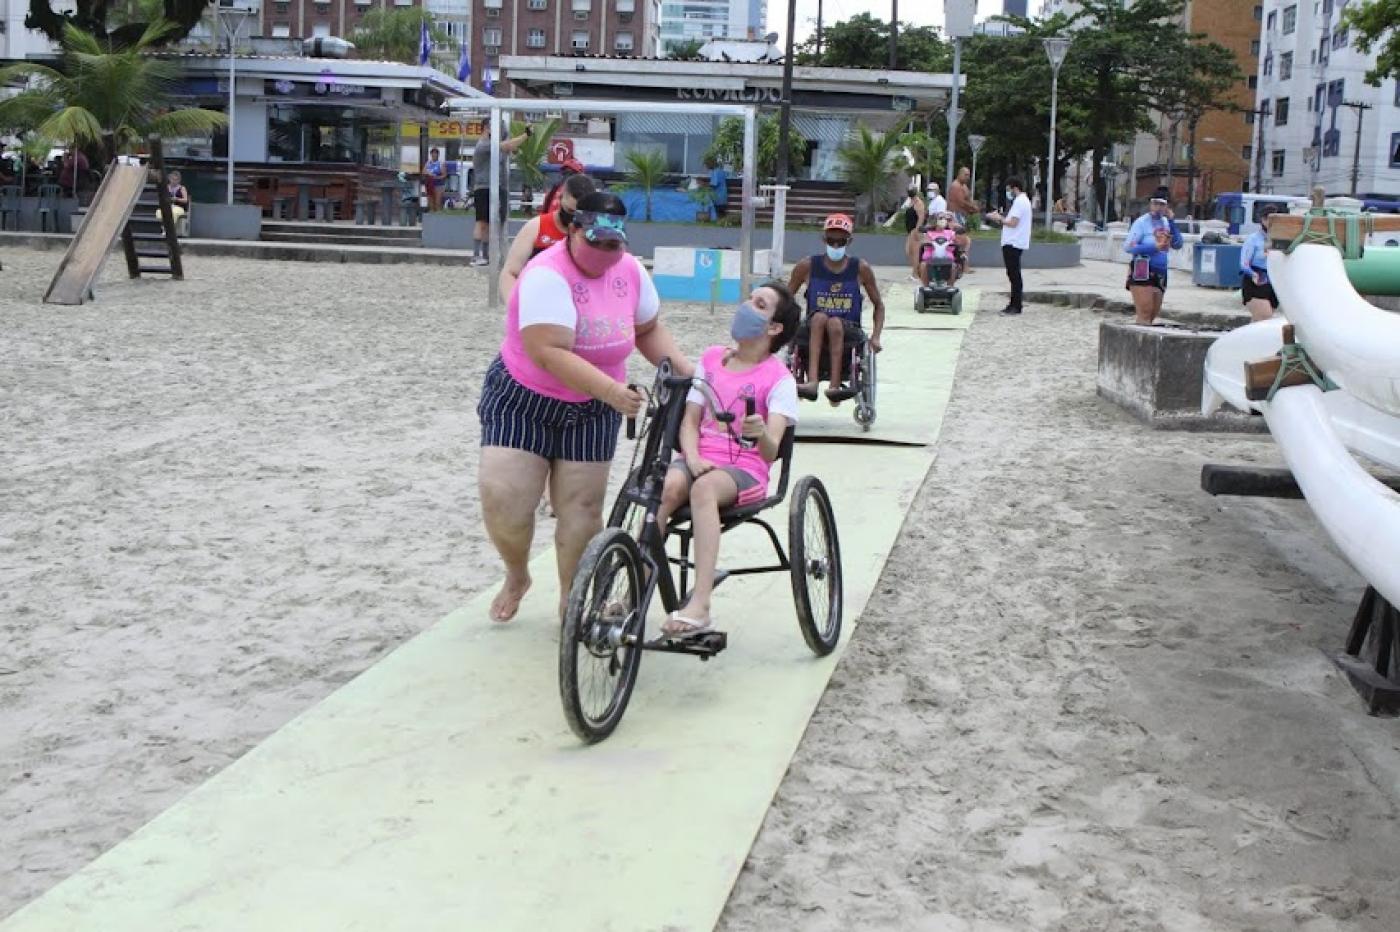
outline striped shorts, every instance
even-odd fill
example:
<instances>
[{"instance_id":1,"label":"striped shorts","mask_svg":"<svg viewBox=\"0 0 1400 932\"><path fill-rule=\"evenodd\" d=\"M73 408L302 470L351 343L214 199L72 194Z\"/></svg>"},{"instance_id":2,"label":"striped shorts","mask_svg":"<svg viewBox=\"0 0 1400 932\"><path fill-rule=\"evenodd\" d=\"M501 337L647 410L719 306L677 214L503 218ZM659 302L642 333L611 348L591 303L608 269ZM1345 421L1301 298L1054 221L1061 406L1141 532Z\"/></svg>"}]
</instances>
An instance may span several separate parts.
<instances>
[{"instance_id":1,"label":"striped shorts","mask_svg":"<svg viewBox=\"0 0 1400 932\"><path fill-rule=\"evenodd\" d=\"M482 429L481 445L523 450L550 461L607 462L614 458L622 415L601 401L567 402L541 395L520 384L511 375L499 355L489 367L477 409Z\"/></svg>"}]
</instances>

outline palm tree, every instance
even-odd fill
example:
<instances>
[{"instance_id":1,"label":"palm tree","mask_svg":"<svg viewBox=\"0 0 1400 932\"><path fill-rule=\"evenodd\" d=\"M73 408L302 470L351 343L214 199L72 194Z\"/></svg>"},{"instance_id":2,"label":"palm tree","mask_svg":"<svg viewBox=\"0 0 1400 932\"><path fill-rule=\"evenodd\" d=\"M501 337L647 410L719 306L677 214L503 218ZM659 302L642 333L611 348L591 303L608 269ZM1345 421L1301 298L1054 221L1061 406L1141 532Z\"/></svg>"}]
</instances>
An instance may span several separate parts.
<instances>
[{"instance_id":1,"label":"palm tree","mask_svg":"<svg viewBox=\"0 0 1400 932\"><path fill-rule=\"evenodd\" d=\"M884 195L894 174L893 151L898 137L893 133L874 134L863 124L858 124L855 135L842 144L837 153L841 172L850 188L858 194L857 209L866 223L872 222L875 207ZM860 198L865 198L864 209L860 205Z\"/></svg>"},{"instance_id":2,"label":"palm tree","mask_svg":"<svg viewBox=\"0 0 1400 932\"><path fill-rule=\"evenodd\" d=\"M667 158L662 152L652 149L636 149L627 153L626 159L628 184L643 191L645 199L645 215L643 219L649 221L651 217L652 207L652 193L655 188L661 185L668 168Z\"/></svg>"},{"instance_id":3,"label":"palm tree","mask_svg":"<svg viewBox=\"0 0 1400 932\"><path fill-rule=\"evenodd\" d=\"M0 103L0 126L31 132L44 139L74 147L100 147L105 161L136 146L149 134L168 136L205 135L228 123L225 114L198 108L171 109L170 103L181 72L177 63L144 54L175 27L166 23L152 23L134 45L121 48L70 25L65 28L62 63L58 69L32 62L22 62L0 69L0 84L28 82L24 91Z\"/></svg>"},{"instance_id":4,"label":"palm tree","mask_svg":"<svg viewBox=\"0 0 1400 932\"><path fill-rule=\"evenodd\" d=\"M434 25L430 13L425 9L417 7L375 8L366 12L351 37L360 57L412 64L418 64L422 24L427 20L432 41L438 45L452 42L450 35Z\"/></svg>"},{"instance_id":5,"label":"palm tree","mask_svg":"<svg viewBox=\"0 0 1400 932\"><path fill-rule=\"evenodd\" d=\"M546 181L541 165L546 161L550 144L559 124L559 120L550 120L536 128L515 153L517 169L521 172L524 189L522 199L523 204L531 204L533 191L545 187ZM512 135L519 135L523 130L523 123L512 127Z\"/></svg>"}]
</instances>

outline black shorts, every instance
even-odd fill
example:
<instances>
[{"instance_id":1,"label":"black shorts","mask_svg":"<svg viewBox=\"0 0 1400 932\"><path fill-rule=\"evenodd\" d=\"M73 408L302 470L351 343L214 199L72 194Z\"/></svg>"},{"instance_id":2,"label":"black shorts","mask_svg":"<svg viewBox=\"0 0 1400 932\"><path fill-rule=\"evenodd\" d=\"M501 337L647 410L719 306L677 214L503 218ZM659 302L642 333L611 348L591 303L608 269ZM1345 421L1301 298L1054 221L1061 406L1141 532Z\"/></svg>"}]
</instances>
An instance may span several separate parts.
<instances>
[{"instance_id":1,"label":"black shorts","mask_svg":"<svg viewBox=\"0 0 1400 932\"><path fill-rule=\"evenodd\" d=\"M578 462L609 462L614 458L622 415L601 401L567 402L541 395L520 384L511 375L499 355L489 367L477 409L482 429L481 445L523 450L545 459Z\"/></svg>"},{"instance_id":2,"label":"black shorts","mask_svg":"<svg viewBox=\"0 0 1400 932\"><path fill-rule=\"evenodd\" d=\"M1164 293L1167 289L1167 273L1153 270L1149 273L1149 277L1147 281L1134 281L1130 270L1126 286L1130 291L1133 287L1153 287Z\"/></svg>"},{"instance_id":3,"label":"black shorts","mask_svg":"<svg viewBox=\"0 0 1400 932\"><path fill-rule=\"evenodd\" d=\"M1242 303L1248 305L1253 299L1260 299L1267 300L1275 310L1279 307L1279 301L1271 282L1260 285L1255 284L1251 275L1242 273L1241 277L1242 285Z\"/></svg>"},{"instance_id":4,"label":"black shorts","mask_svg":"<svg viewBox=\"0 0 1400 932\"><path fill-rule=\"evenodd\" d=\"M842 321L843 329L843 340L848 345L852 343L863 343L866 335L860 325L846 318L835 318ZM810 336L810 322L813 316L809 314L801 323L794 339L801 347L806 347Z\"/></svg>"},{"instance_id":5,"label":"black shorts","mask_svg":"<svg viewBox=\"0 0 1400 932\"><path fill-rule=\"evenodd\" d=\"M491 196L488 188L476 188L472 193L475 218L477 222L488 223L491 205ZM501 221L506 220L503 202L499 211Z\"/></svg>"}]
</instances>

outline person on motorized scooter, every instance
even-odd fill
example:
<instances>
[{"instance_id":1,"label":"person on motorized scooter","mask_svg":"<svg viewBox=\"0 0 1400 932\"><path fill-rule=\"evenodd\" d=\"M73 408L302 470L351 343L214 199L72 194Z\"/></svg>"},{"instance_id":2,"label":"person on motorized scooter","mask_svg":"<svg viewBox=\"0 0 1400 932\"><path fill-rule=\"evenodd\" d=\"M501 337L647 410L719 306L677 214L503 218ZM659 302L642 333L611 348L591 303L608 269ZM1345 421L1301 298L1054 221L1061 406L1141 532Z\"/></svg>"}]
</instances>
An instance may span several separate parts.
<instances>
[{"instance_id":1,"label":"person on motorized scooter","mask_svg":"<svg viewBox=\"0 0 1400 932\"><path fill-rule=\"evenodd\" d=\"M791 273L788 289L795 295L806 285L807 316L797 334L797 340L807 346L806 382L798 387L799 396L809 399L816 399L823 347L829 352L829 385L826 395L833 406L840 402L845 350L848 342L867 339L860 323L863 307L862 288L873 304L874 328L868 339L871 350L880 352L885 309L873 271L867 262L848 254L854 231L854 222L849 216L838 213L826 217L823 234L825 253L800 260Z\"/></svg>"},{"instance_id":2,"label":"person on motorized scooter","mask_svg":"<svg viewBox=\"0 0 1400 932\"><path fill-rule=\"evenodd\" d=\"M931 263L946 267L946 273L940 283L946 287L953 288L959 276L959 252L956 241L958 235L951 225L952 215L945 212L935 216L926 231L921 253L920 279L923 286L928 286L932 279Z\"/></svg>"}]
</instances>

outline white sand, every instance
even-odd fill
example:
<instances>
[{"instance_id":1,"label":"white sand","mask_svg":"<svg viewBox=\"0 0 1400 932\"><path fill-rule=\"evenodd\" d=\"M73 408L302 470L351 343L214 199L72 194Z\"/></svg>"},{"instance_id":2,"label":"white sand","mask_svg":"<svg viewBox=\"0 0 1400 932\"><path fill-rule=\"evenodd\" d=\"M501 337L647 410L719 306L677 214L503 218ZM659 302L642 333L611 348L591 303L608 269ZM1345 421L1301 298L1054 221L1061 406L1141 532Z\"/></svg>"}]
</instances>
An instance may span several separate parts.
<instances>
[{"instance_id":1,"label":"white sand","mask_svg":"<svg viewBox=\"0 0 1400 932\"><path fill-rule=\"evenodd\" d=\"M969 333L935 465L910 514L873 603L810 726L723 918L721 929L1117 930L1400 929L1399 741L1394 720L1367 719L1355 694L1320 652L1341 646L1361 587L1302 503L1212 499L1198 489L1203 462L1279 462L1271 440L1148 431L1093 393L1097 317L1089 312L1032 308L1021 320L985 313Z\"/></svg>"},{"instance_id":2,"label":"white sand","mask_svg":"<svg viewBox=\"0 0 1400 932\"><path fill-rule=\"evenodd\" d=\"M1359 588L1299 503L1214 502L1196 488L1201 461L1276 460L1268 441L1150 433L1093 396L1094 315L1062 310L980 320L971 333L940 455L864 622L806 738L723 919L725 929L1073 929L1396 928L1400 909L1395 723L1368 719L1317 649L1339 644ZM191 260L189 283L129 282L115 260L96 304L73 310L38 304L58 254L8 251L0 286L0 826L0 917L76 870L296 714L499 576L475 506L475 398L500 325L482 306L483 278L465 269ZM692 350L723 336L729 315L678 307L667 315Z\"/></svg>"}]
</instances>

